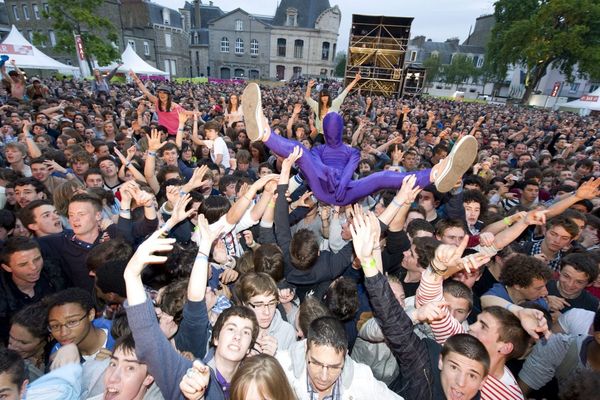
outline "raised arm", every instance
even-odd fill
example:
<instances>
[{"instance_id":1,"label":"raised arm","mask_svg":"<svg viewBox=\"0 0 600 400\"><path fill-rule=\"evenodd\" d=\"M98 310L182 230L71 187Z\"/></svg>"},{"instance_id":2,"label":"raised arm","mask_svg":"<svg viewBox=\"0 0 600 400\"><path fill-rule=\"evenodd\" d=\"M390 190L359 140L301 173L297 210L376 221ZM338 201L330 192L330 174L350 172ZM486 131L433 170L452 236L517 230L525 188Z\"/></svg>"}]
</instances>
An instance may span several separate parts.
<instances>
[{"instance_id":1,"label":"raised arm","mask_svg":"<svg viewBox=\"0 0 600 400\"><path fill-rule=\"evenodd\" d=\"M134 71L130 70L129 73L130 76L136 84L141 92L145 95L147 99L151 101L152 103L156 104L157 100L157 97L152 94L146 87L143 83L135 73Z\"/></svg>"},{"instance_id":2,"label":"raised arm","mask_svg":"<svg viewBox=\"0 0 600 400\"><path fill-rule=\"evenodd\" d=\"M591 200L599 196L600 196L600 178L592 178L581 185L574 194L563 199L557 202L550 207L546 216L548 219L560 214L574 204L585 199Z\"/></svg>"},{"instance_id":3,"label":"raised arm","mask_svg":"<svg viewBox=\"0 0 600 400\"><path fill-rule=\"evenodd\" d=\"M155 167L157 152L161 148L167 143L165 142L161 142L160 134L155 128L151 132L150 138L148 138L148 150L144 168L144 176L147 182L150 186L153 189L154 193L158 193L160 189L160 185L156 176L155 171Z\"/></svg>"},{"instance_id":4,"label":"raised arm","mask_svg":"<svg viewBox=\"0 0 600 400\"><path fill-rule=\"evenodd\" d=\"M30 128L31 124L29 121L25 121L23 125L23 132L22 136L23 140L26 144L29 157L34 158L40 157L43 154L39 148L32 138L30 132Z\"/></svg>"}]
</instances>

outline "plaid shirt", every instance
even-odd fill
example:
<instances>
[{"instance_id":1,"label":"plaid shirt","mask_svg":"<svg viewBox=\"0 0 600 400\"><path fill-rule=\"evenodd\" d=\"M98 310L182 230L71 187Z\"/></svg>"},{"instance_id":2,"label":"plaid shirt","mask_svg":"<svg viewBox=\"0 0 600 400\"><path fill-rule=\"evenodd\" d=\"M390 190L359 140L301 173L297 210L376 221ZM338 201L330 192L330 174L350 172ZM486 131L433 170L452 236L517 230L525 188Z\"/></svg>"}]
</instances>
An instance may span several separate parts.
<instances>
[{"instance_id":1,"label":"plaid shirt","mask_svg":"<svg viewBox=\"0 0 600 400\"><path fill-rule=\"evenodd\" d=\"M342 400L341 393L341 373L339 377L335 383L331 395L323 397L323 400ZM311 400L319 400L319 394L311 385L309 377L307 372L307 391Z\"/></svg>"},{"instance_id":2,"label":"plaid shirt","mask_svg":"<svg viewBox=\"0 0 600 400\"><path fill-rule=\"evenodd\" d=\"M558 271L560 266L560 262L563 255L562 249L561 251L560 251L556 254L555 258L551 260L548 262L548 266L554 271ZM531 249L529 252L529 256L534 256L542 253L541 246L543 239L542 240L534 241Z\"/></svg>"}]
</instances>

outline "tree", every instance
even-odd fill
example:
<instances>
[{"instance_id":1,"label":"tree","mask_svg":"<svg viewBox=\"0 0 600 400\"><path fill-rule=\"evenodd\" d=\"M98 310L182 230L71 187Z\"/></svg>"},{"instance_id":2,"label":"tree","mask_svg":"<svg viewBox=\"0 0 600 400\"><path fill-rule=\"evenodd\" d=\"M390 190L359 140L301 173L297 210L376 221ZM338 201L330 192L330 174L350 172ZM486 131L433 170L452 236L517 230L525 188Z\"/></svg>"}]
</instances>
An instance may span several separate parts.
<instances>
[{"instance_id":1,"label":"tree","mask_svg":"<svg viewBox=\"0 0 600 400\"><path fill-rule=\"evenodd\" d=\"M458 85L466 81L470 78L476 78L477 72L472 60L463 54L457 53L452 58L451 64L443 66L443 81L447 83Z\"/></svg>"},{"instance_id":2,"label":"tree","mask_svg":"<svg viewBox=\"0 0 600 400\"><path fill-rule=\"evenodd\" d=\"M345 75L345 70L346 66L347 56L345 52L340 52L336 55L336 59L335 76L338 77L344 77Z\"/></svg>"},{"instance_id":3,"label":"tree","mask_svg":"<svg viewBox=\"0 0 600 400\"><path fill-rule=\"evenodd\" d=\"M426 70L426 84L430 84L435 81L440 75L442 69L442 65L439 56L436 54L432 54L423 61L423 66Z\"/></svg>"},{"instance_id":4,"label":"tree","mask_svg":"<svg viewBox=\"0 0 600 400\"><path fill-rule=\"evenodd\" d=\"M600 78L600 18L600 2L596 0L497 0L494 14L496 21L488 47L486 58L490 59L492 70L499 76L505 76L509 65L522 65L526 70L525 90L522 100L526 104L531 94L550 66L557 68L570 79L573 78L576 64L578 75L582 76L586 75L593 79Z\"/></svg>"},{"instance_id":5,"label":"tree","mask_svg":"<svg viewBox=\"0 0 600 400\"><path fill-rule=\"evenodd\" d=\"M120 55L118 49L113 45L118 39L116 28L109 19L99 15L99 9L103 6L104 0L48 0L49 12L43 11L42 16L50 20L56 35L56 50L66 53L76 52L74 34L80 35L83 41L88 67L92 70L92 59L96 59L99 65L107 65L118 59Z\"/></svg>"}]
</instances>

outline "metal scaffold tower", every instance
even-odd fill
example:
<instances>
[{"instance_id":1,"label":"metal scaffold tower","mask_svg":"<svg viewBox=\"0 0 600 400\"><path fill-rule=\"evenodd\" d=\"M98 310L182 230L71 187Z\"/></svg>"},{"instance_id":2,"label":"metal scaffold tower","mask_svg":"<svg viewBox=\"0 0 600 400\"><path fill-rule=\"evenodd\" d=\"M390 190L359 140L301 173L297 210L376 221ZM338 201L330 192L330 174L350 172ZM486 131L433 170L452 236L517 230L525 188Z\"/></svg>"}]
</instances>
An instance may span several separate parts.
<instances>
[{"instance_id":1,"label":"metal scaffold tower","mask_svg":"<svg viewBox=\"0 0 600 400\"><path fill-rule=\"evenodd\" d=\"M360 88L362 93L369 94L381 94L387 96L402 96L406 85L402 82L405 78L404 61L410 35L410 29L413 17L405 17L372 16L354 14L352 18L352 24L350 32L349 45L345 74L345 81L346 85L352 81L357 72L361 72L362 78L356 88ZM409 87L414 86L411 81Z\"/></svg>"}]
</instances>

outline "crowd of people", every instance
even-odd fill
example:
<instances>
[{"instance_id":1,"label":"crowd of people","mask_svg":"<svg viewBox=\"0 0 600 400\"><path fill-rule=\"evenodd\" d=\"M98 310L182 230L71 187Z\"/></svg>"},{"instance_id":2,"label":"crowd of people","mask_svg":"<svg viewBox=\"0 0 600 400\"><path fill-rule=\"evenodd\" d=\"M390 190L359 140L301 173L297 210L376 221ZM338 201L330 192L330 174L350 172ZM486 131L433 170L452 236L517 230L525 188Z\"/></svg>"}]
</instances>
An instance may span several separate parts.
<instances>
[{"instance_id":1,"label":"crowd of people","mask_svg":"<svg viewBox=\"0 0 600 400\"><path fill-rule=\"evenodd\" d=\"M600 119L544 109L442 100L431 97L395 98L360 91L360 74L346 87L335 81L263 85L168 83L144 82L131 71L128 84L114 84L97 70L92 81L29 78L13 63L9 73L3 65L0 98L0 398L137 400L182 399L282 400L401 399L597 399L600 386ZM457 148L470 142L474 163ZM457 176L447 175L453 164L466 164ZM453 180L441 184L439 174Z\"/></svg>"}]
</instances>

